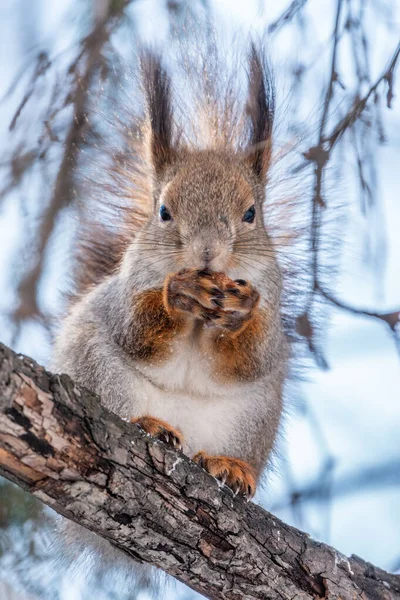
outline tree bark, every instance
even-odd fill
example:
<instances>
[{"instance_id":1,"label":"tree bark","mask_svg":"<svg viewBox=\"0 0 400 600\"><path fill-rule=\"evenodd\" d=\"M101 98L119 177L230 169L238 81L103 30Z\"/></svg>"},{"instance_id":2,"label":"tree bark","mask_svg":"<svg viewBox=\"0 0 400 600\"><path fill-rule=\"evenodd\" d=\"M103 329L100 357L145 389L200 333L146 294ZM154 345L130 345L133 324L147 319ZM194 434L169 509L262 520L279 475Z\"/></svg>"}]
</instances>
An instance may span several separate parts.
<instances>
[{"instance_id":1,"label":"tree bark","mask_svg":"<svg viewBox=\"0 0 400 600\"><path fill-rule=\"evenodd\" d=\"M287 525L258 506L233 497L232 493L181 453L141 432L138 428L123 421L103 407L97 397L72 381L68 376L48 373L31 359L20 355L0 344L0 473L16 483L64 516L97 533L137 561L151 563L210 599L249 600L271 599L304 600L313 598L378 600L400 599L400 577L388 573L354 556L348 558L329 546L312 540L307 534Z\"/></svg>"}]
</instances>

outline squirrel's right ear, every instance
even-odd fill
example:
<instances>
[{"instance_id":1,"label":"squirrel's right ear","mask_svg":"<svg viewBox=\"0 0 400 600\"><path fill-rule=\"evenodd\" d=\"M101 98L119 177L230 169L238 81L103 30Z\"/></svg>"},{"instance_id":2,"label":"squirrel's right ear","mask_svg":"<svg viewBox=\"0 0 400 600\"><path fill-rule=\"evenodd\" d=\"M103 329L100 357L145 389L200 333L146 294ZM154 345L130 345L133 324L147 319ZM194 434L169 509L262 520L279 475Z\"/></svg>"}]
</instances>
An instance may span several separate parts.
<instances>
[{"instance_id":1,"label":"squirrel's right ear","mask_svg":"<svg viewBox=\"0 0 400 600\"><path fill-rule=\"evenodd\" d=\"M254 172L260 183L265 184L268 170L270 164L272 149L272 132L275 108L275 104L274 89L268 68L263 62L261 54L254 44L252 44L249 55L249 63L248 80L249 84L246 111L250 133L249 138L248 147L246 151L246 161Z\"/></svg>"},{"instance_id":2,"label":"squirrel's right ear","mask_svg":"<svg viewBox=\"0 0 400 600\"><path fill-rule=\"evenodd\" d=\"M173 147L173 120L171 90L171 81L165 69L162 64L159 56L148 51L141 54L141 62L142 78L147 107L149 130L149 137L150 153L154 168L157 175L161 175L165 168L169 164L173 161L175 154Z\"/></svg>"}]
</instances>

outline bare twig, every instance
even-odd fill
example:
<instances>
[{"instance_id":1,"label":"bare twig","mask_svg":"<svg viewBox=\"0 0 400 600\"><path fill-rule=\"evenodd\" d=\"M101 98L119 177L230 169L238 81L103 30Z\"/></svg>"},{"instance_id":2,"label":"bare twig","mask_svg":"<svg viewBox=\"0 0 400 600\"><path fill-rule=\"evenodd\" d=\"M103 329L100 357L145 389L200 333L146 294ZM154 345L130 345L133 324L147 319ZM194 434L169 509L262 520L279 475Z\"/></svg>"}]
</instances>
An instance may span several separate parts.
<instances>
[{"instance_id":1,"label":"bare twig","mask_svg":"<svg viewBox=\"0 0 400 600\"><path fill-rule=\"evenodd\" d=\"M91 84L94 76L102 61L102 51L129 0L124 0L118 3L118 12L114 8L101 14L92 32L82 41L82 48L77 57L69 67L69 73L74 76L73 90L69 94L69 100L73 105L73 112L68 132L64 144L63 154L50 201L42 216L39 229L36 236L36 246L32 259L32 265L23 275L18 287L19 304L13 315L14 320L18 323L22 320L38 316L42 316L37 304L37 287L42 274L45 257L45 252L57 218L61 211L70 204L73 198L73 184L80 147L89 126L87 115L89 101L91 94ZM23 107L21 106L13 120L14 124ZM84 66L82 75L80 64L84 60ZM49 121L44 125L49 131Z\"/></svg>"},{"instance_id":2,"label":"bare twig","mask_svg":"<svg viewBox=\"0 0 400 600\"><path fill-rule=\"evenodd\" d=\"M360 117L366 106L368 101L376 91L380 84L384 81L388 82L387 105L390 109L393 96L393 88L394 74L400 54L400 42L391 59L389 66L369 89L367 93L361 99L357 99L351 108L335 127L329 136L325 136L321 142L328 144L329 152L331 151L337 142L349 127L353 125L356 120Z\"/></svg>"},{"instance_id":3,"label":"bare twig","mask_svg":"<svg viewBox=\"0 0 400 600\"><path fill-rule=\"evenodd\" d=\"M38 78L42 77L51 66L51 62L45 52L40 52L37 59L37 64L28 87L28 89L24 95L22 100L17 108L17 109L9 126L9 130L12 131L15 127L17 123L19 117L24 108L35 90L35 86Z\"/></svg>"},{"instance_id":4,"label":"bare twig","mask_svg":"<svg viewBox=\"0 0 400 600\"><path fill-rule=\"evenodd\" d=\"M327 494L322 485L319 478L309 485L298 489L294 489L289 499L286 498L277 502L273 505L271 510L277 511L290 506L295 505L312 500L318 500L322 502L330 501L332 497L339 497L363 492L368 489L392 487L398 487L400 484L400 460L392 460L385 463L358 470L342 477L334 481Z\"/></svg>"},{"instance_id":5,"label":"bare twig","mask_svg":"<svg viewBox=\"0 0 400 600\"><path fill-rule=\"evenodd\" d=\"M319 241L320 219L320 209L325 206L325 201L322 194L323 176L323 171L329 157L323 146L324 133L328 117L330 104L333 96L333 89L337 76L336 69L337 51L339 35L339 26L342 7L342 0L337 0L337 5L331 62L330 77L325 97L319 129L319 133L318 146L314 148L314 152L306 158L315 161L315 183L312 214L312 247L313 257L312 268L314 281L316 280L318 269Z\"/></svg>"},{"instance_id":6,"label":"bare twig","mask_svg":"<svg viewBox=\"0 0 400 600\"><path fill-rule=\"evenodd\" d=\"M343 0L337 0L335 23L329 82L326 90L322 113L319 127L318 140L318 145L311 149L304 155L307 159L313 161L315 165L315 177L314 192L312 200L311 243L312 260L311 264L312 274L312 286L308 298L304 314L299 319L297 329L300 334L306 336L310 350L317 356L317 361L326 366L326 362L320 351L316 352L316 347L313 338L313 329L310 321L309 314L314 298L315 287L319 270L319 251L321 216L321 209L325 208L326 204L323 195L323 179L324 169L329 158L329 154L326 150L323 143L325 129L329 113L330 104L333 96L334 84L337 78L336 65L339 36L339 27ZM304 328L305 323L309 324L309 328Z\"/></svg>"},{"instance_id":7,"label":"bare twig","mask_svg":"<svg viewBox=\"0 0 400 600\"><path fill-rule=\"evenodd\" d=\"M395 341L400 353L400 309L389 313L381 313L358 308L350 305L338 299L322 288L318 282L315 289L327 300L336 307L352 314L373 318L385 322L390 328L394 335Z\"/></svg>"},{"instance_id":8,"label":"bare twig","mask_svg":"<svg viewBox=\"0 0 400 600\"><path fill-rule=\"evenodd\" d=\"M394 52L388 66L368 91L361 99L357 99L351 108L335 127L329 135L325 134L330 105L333 95L334 84L338 77L336 70L336 62L342 1L338 0L334 33L330 77L326 92L320 124L318 144L304 153L305 158L315 163L315 182L312 209L311 241L312 261L312 282L304 314L299 318L297 328L298 332L307 338L310 350L317 355L318 363L325 365L325 361L317 351L313 335L313 327L309 315L317 291L336 306L354 314L362 314L380 319L388 323L395 335L396 344L400 348L400 342L398 332L398 312L382 315L347 306L340 302L321 289L318 279L319 273L319 262L321 215L321 210L327 205L323 194L323 178L326 165L337 142L342 136L361 116L369 100L376 92L381 83L386 81L388 85L387 103L389 108L393 97L393 82L395 69L400 55L400 42ZM359 173L363 189L371 198L372 194L371 189L365 178L363 166L359 157L356 143L356 148ZM365 74L360 71L360 77L365 79ZM351 26L347 22L347 27Z\"/></svg>"},{"instance_id":9,"label":"bare twig","mask_svg":"<svg viewBox=\"0 0 400 600\"><path fill-rule=\"evenodd\" d=\"M269 25L268 29L268 33L273 33L278 31L284 26L291 21L296 15L306 4L307 0L293 0L289 6L274 22Z\"/></svg>"}]
</instances>

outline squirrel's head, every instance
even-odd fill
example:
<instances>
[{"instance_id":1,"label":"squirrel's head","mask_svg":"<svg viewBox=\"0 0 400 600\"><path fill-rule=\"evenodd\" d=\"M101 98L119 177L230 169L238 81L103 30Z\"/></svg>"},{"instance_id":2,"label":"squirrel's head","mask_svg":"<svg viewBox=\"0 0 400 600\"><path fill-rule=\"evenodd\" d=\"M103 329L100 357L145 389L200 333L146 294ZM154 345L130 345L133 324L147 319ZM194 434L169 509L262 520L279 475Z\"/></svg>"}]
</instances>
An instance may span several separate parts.
<instances>
[{"instance_id":1,"label":"squirrel's head","mask_svg":"<svg viewBox=\"0 0 400 600\"><path fill-rule=\"evenodd\" d=\"M274 261L274 253L264 224L263 209L266 182L271 156L271 140L274 110L273 91L258 53L252 46L249 61L249 91L243 119L244 141L235 148L221 145L208 150L193 150L187 145L179 144L174 137L173 115L171 97L171 82L159 59L147 54L143 65L148 114L148 156L153 168L153 213L146 228L136 241L137 247L147 254L156 252L159 259L158 268L171 271L186 268L205 268L234 274L239 277L260 272L260 262Z\"/></svg>"},{"instance_id":2,"label":"squirrel's head","mask_svg":"<svg viewBox=\"0 0 400 600\"><path fill-rule=\"evenodd\" d=\"M249 267L256 255L260 256L268 241L262 218L262 202L259 196L260 192L250 171L231 155L223 156L218 150L184 153L178 160L166 183L162 185L155 201L155 208L150 227L152 236L156 237L165 255L176 261L176 268L205 268L215 271L229 271Z\"/></svg>"}]
</instances>

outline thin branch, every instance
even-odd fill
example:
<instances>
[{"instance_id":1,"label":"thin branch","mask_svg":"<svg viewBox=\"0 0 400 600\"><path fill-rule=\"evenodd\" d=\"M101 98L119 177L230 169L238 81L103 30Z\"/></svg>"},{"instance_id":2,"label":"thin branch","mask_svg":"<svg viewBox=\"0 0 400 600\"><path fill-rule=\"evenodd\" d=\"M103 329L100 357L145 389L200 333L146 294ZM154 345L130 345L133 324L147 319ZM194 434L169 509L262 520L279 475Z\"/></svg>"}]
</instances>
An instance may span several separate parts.
<instances>
[{"instance_id":1,"label":"thin branch","mask_svg":"<svg viewBox=\"0 0 400 600\"><path fill-rule=\"evenodd\" d=\"M387 487L399 487L400 483L400 460L393 460L386 463L380 464L350 473L337 480L335 479L327 494L320 482L320 478L310 484L299 489L294 489L289 498L283 499L272 506L272 510L276 511L294 505L312 500L318 500L322 502L330 501L332 497L341 497L345 495L350 495L362 492L369 489L383 489Z\"/></svg>"},{"instance_id":2,"label":"thin branch","mask_svg":"<svg viewBox=\"0 0 400 600\"><path fill-rule=\"evenodd\" d=\"M340 300L322 288L318 282L315 289L327 300L336 307L352 314L373 318L385 322L390 328L393 333L396 345L400 354L400 309L387 313L381 313L358 308L348 304Z\"/></svg>"},{"instance_id":3,"label":"thin branch","mask_svg":"<svg viewBox=\"0 0 400 600\"><path fill-rule=\"evenodd\" d=\"M384 81L388 82L387 105L390 109L393 96L394 75L396 67L400 54L400 43L399 43L392 57L388 67L370 88L363 98L356 100L355 104L352 107L334 128L330 135L323 138L322 142L329 145L329 152L331 151L337 142L349 127L353 125L356 120L360 117L366 106L369 99L376 91L380 84Z\"/></svg>"},{"instance_id":4,"label":"thin branch","mask_svg":"<svg viewBox=\"0 0 400 600\"><path fill-rule=\"evenodd\" d=\"M380 314L351 307L333 297L322 289L318 281L321 216L321 209L325 208L325 200L323 196L323 176L326 165L336 144L348 128L352 126L361 116L369 100L376 92L381 83L385 81L388 83L387 104L390 108L393 95L393 86L395 69L400 55L400 42L395 49L388 66L364 96L356 101L352 107L334 128L330 135L325 135L325 130L328 118L330 105L333 95L334 84L338 77L336 71L336 61L339 36L339 28L342 0L338 0L337 6L331 65L330 78L326 93L320 124L318 144L304 153L306 159L315 162L315 183L312 208L312 234L311 239L312 261L312 282L304 314L298 320L297 329L300 334L307 338L310 350L317 356L317 362L325 366L326 361L317 350L313 338L313 328L309 316L310 310L315 298L315 294L318 290L323 297L340 308L349 312L377 318L386 322L394 333L395 342L400 353L399 315L397 311L386 314ZM371 194L371 191L365 179L362 165L358 157L358 166L362 188Z\"/></svg>"},{"instance_id":5,"label":"thin branch","mask_svg":"<svg viewBox=\"0 0 400 600\"><path fill-rule=\"evenodd\" d=\"M75 81L73 89L69 95L73 100L73 112L68 132L65 139L62 159L57 174L54 187L50 201L42 216L37 235L37 240L31 268L25 272L18 286L19 304L14 313L13 317L17 323L25 319L37 316L42 316L37 305L37 292L38 284L42 274L45 258L45 252L60 212L70 204L73 198L73 183L80 147L88 128L87 112L91 93L91 84L94 76L101 62L103 48L108 41L115 25L130 0L124 0L118 3L118 11L114 9L106 12L96 24L93 30L82 42L82 49L78 56L69 68L69 73L75 74ZM85 59L83 74L79 73L81 59ZM49 125L47 121L44 126L48 129ZM18 110L17 115L22 111Z\"/></svg>"},{"instance_id":6,"label":"thin branch","mask_svg":"<svg viewBox=\"0 0 400 600\"><path fill-rule=\"evenodd\" d=\"M295 17L300 10L305 6L307 0L293 0L289 6L274 22L269 25L268 30L269 35L278 31Z\"/></svg>"},{"instance_id":7,"label":"thin branch","mask_svg":"<svg viewBox=\"0 0 400 600\"><path fill-rule=\"evenodd\" d=\"M311 263L312 277L312 285L309 293L305 310L303 315L299 318L297 330L302 336L306 330L305 336L307 339L310 351L317 357L317 362L321 365L326 366L326 361L321 351L317 351L313 337L313 329L308 314L314 301L315 287L319 270L319 253L321 218L321 211L326 205L323 196L323 181L324 169L329 159L329 154L324 147L323 141L325 129L329 113L330 104L333 97L334 83L337 79L336 65L337 57L337 49L339 41L339 27L343 1L337 0L332 52L329 83L326 90L322 113L319 128L317 145L304 154L306 158L313 161L315 166L315 177L314 192L312 200L311 235L311 247L312 259ZM303 326L308 323L308 328Z\"/></svg>"},{"instance_id":8,"label":"thin branch","mask_svg":"<svg viewBox=\"0 0 400 600\"><path fill-rule=\"evenodd\" d=\"M336 68L337 50L339 35L339 26L342 7L342 0L337 0L337 5L333 44L329 83L326 91L322 114L319 129L319 134L318 144L313 159L315 162L315 185L313 201L312 226L313 276L315 281L318 270L319 237L320 221L320 209L326 205L322 195L323 175L323 171L329 156L323 148L323 143L324 133L328 117L330 104L333 96L333 87L337 77Z\"/></svg>"},{"instance_id":9,"label":"thin branch","mask_svg":"<svg viewBox=\"0 0 400 600\"><path fill-rule=\"evenodd\" d=\"M386 322L393 331L397 330L400 320L400 309L389 313L380 313L366 310L362 309L349 305L344 302L339 300L335 297L326 291L322 289L318 283L317 289L322 296L337 307L353 314L375 318Z\"/></svg>"}]
</instances>

